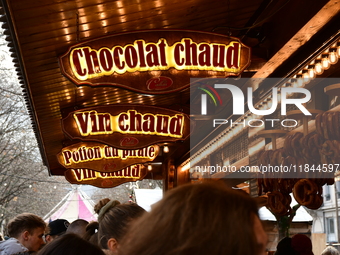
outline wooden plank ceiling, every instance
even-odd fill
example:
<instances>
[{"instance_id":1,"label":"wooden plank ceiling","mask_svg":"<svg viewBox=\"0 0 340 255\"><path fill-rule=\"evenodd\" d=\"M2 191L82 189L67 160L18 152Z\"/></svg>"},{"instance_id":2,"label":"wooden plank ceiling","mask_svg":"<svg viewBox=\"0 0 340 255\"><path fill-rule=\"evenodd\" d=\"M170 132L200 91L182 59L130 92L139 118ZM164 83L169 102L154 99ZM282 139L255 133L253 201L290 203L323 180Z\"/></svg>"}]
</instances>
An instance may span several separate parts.
<instances>
[{"instance_id":1,"label":"wooden plank ceiling","mask_svg":"<svg viewBox=\"0 0 340 255\"><path fill-rule=\"evenodd\" d=\"M67 141L62 131L60 122L62 115L71 109L119 103L130 103L161 106L184 111L189 113L189 89L168 95L142 95L125 89L109 87L90 88L85 86L77 87L62 75L58 63L58 56L66 52L73 44L106 35L138 30L157 29L186 29L220 33L240 37L244 43L253 48L252 63L243 76L250 77L257 71L309 20L329 1L251 0L185 0L174 0L170 1L160 0L27 0L2 0L2 18L4 26L24 92L38 141L44 161L53 175L63 175L64 170L57 161L56 155ZM189 142L175 144L171 153L179 164L189 149Z\"/></svg>"}]
</instances>

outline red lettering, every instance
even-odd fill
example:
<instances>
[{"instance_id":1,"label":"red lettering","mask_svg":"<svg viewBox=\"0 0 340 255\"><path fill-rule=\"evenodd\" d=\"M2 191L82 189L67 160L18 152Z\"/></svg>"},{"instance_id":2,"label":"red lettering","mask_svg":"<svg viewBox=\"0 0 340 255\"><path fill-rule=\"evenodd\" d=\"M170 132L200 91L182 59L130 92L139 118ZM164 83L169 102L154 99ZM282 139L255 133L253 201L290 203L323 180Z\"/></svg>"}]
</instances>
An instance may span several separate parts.
<instances>
[{"instance_id":1,"label":"red lettering","mask_svg":"<svg viewBox=\"0 0 340 255\"><path fill-rule=\"evenodd\" d=\"M197 45L195 43L191 43L191 41L190 39L186 39L184 40L185 46L185 58L186 60L185 65L189 65L187 66L193 65L197 66L198 65L197 58ZM192 63L191 61L192 59Z\"/></svg>"},{"instance_id":2,"label":"red lettering","mask_svg":"<svg viewBox=\"0 0 340 255\"><path fill-rule=\"evenodd\" d=\"M227 50L227 57L226 61L228 69L229 68L239 68L239 43L235 42L234 41L233 46L229 46Z\"/></svg>"},{"instance_id":3,"label":"red lettering","mask_svg":"<svg viewBox=\"0 0 340 255\"><path fill-rule=\"evenodd\" d=\"M210 48L209 44L202 44L199 46L199 50L202 51L199 53L198 60L200 66L211 66L211 55Z\"/></svg>"},{"instance_id":4,"label":"red lettering","mask_svg":"<svg viewBox=\"0 0 340 255\"><path fill-rule=\"evenodd\" d=\"M180 56L181 51L185 50L184 49L184 46L182 44L178 43L175 47L174 52L174 57L176 64L180 66L183 65L184 65L184 58L181 58Z\"/></svg>"},{"instance_id":5,"label":"red lettering","mask_svg":"<svg viewBox=\"0 0 340 255\"><path fill-rule=\"evenodd\" d=\"M120 115L118 120L118 124L119 128L123 131L127 131L129 129L129 125L126 124L125 121L126 120L130 119L128 118L130 117L126 114L124 113Z\"/></svg>"},{"instance_id":6,"label":"red lettering","mask_svg":"<svg viewBox=\"0 0 340 255\"><path fill-rule=\"evenodd\" d=\"M166 66L168 65L166 59L165 47L166 45L164 41L165 40L161 40L161 43L159 44L159 48L161 63L162 66Z\"/></svg>"},{"instance_id":7,"label":"red lettering","mask_svg":"<svg viewBox=\"0 0 340 255\"><path fill-rule=\"evenodd\" d=\"M123 55L123 51L122 47L118 46L113 49L113 56L115 64L115 66L119 69L124 69L125 63L123 60L121 63L120 59L120 55Z\"/></svg>"},{"instance_id":8,"label":"red lettering","mask_svg":"<svg viewBox=\"0 0 340 255\"><path fill-rule=\"evenodd\" d=\"M109 71L113 68L113 61L110 50L106 48L102 48L99 53L99 60L100 64L103 69L104 70L108 72Z\"/></svg>"},{"instance_id":9,"label":"red lettering","mask_svg":"<svg viewBox=\"0 0 340 255\"><path fill-rule=\"evenodd\" d=\"M213 66L216 67L225 67L225 62L224 64L225 56L225 46L223 45L213 45Z\"/></svg>"},{"instance_id":10,"label":"red lettering","mask_svg":"<svg viewBox=\"0 0 340 255\"><path fill-rule=\"evenodd\" d=\"M81 65L79 60L79 56L81 57L83 56L82 51L81 49L77 49L73 51L72 60L77 72L79 76L85 76L87 74L86 70L87 70L86 68L82 69L81 70Z\"/></svg>"},{"instance_id":11,"label":"red lettering","mask_svg":"<svg viewBox=\"0 0 340 255\"><path fill-rule=\"evenodd\" d=\"M88 70L88 74L95 74L96 70L96 68L99 68L99 64L98 62L97 55L96 51L89 48L90 47L86 47L83 49L85 56L86 63Z\"/></svg>"},{"instance_id":12,"label":"red lettering","mask_svg":"<svg viewBox=\"0 0 340 255\"><path fill-rule=\"evenodd\" d=\"M143 41L137 41L138 50L140 63L140 67L146 67L145 58L144 52Z\"/></svg>"},{"instance_id":13,"label":"red lettering","mask_svg":"<svg viewBox=\"0 0 340 255\"><path fill-rule=\"evenodd\" d=\"M130 45L125 48L125 58L126 64L130 67L128 68L133 68L137 66L138 62L136 49L131 45Z\"/></svg>"}]
</instances>

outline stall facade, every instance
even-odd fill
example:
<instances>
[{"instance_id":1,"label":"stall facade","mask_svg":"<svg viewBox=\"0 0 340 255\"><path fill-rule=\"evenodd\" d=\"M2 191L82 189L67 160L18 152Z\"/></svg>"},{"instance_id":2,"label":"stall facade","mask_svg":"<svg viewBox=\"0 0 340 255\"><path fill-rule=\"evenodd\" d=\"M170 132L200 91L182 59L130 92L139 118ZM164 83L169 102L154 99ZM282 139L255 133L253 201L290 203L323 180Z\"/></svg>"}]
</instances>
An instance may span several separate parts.
<instances>
[{"instance_id":1,"label":"stall facade","mask_svg":"<svg viewBox=\"0 0 340 255\"><path fill-rule=\"evenodd\" d=\"M325 140L336 140L340 138L332 121L338 119L338 86L332 86L338 82L340 48L339 37L340 5L338 1L270 1L266 0L246 1L172 1L168 3L161 1L101 1L93 0L53 1L1 0L1 19L23 91L43 160L52 175L62 175L71 183L108 188L145 178L163 180L165 190L190 182L207 178L221 179L231 186L250 180L252 196L263 195L273 191L274 183L257 177L254 170L242 175L199 170L211 166L229 166L238 171L243 167L257 166L261 157L258 152L281 149L291 134L302 133L303 138L315 132ZM284 114L279 110L270 112L270 118L278 121L265 122L258 111L270 110L272 105L279 104L276 97L279 93L289 99L292 88L310 92L310 100L285 109ZM231 81L235 90L244 95L239 102L233 96L228 90L219 90L222 100L214 100L214 79L225 84ZM204 106L195 108L204 93L213 95L206 101L207 113L203 113ZM336 165L338 158L324 154L322 164ZM321 194L317 192L318 202L307 204L311 209L321 207ZM318 187L331 182L329 176L323 176ZM286 208L270 207L278 215L284 214ZM315 155L307 153L295 157L315 159ZM300 150L286 146L286 151L298 154ZM285 123L282 115L288 115L293 124ZM226 125L228 120L248 125ZM299 202L304 204L304 196L298 198ZM253 104L243 105L251 98ZM331 114L318 115L330 110ZM250 89L253 94L246 99ZM217 125L205 125L209 121Z\"/></svg>"}]
</instances>

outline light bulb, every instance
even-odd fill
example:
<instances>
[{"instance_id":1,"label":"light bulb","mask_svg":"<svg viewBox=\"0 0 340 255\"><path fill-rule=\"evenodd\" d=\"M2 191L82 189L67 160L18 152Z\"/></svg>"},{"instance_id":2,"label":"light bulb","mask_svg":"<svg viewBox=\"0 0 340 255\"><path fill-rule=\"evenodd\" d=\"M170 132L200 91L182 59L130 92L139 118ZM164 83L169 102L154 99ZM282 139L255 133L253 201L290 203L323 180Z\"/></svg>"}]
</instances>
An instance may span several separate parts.
<instances>
[{"instance_id":1,"label":"light bulb","mask_svg":"<svg viewBox=\"0 0 340 255\"><path fill-rule=\"evenodd\" d=\"M314 69L316 67L313 65L309 65L308 68L308 73L310 78L312 79L316 77L316 73Z\"/></svg>"},{"instance_id":2,"label":"light bulb","mask_svg":"<svg viewBox=\"0 0 340 255\"><path fill-rule=\"evenodd\" d=\"M152 165L150 164L149 163L147 168L149 172L150 171L152 170Z\"/></svg>"},{"instance_id":3,"label":"light bulb","mask_svg":"<svg viewBox=\"0 0 340 255\"><path fill-rule=\"evenodd\" d=\"M333 49L330 50L329 56L329 60L330 64L336 64L338 61L338 55L336 51L337 50L333 48Z\"/></svg>"},{"instance_id":4,"label":"light bulb","mask_svg":"<svg viewBox=\"0 0 340 255\"><path fill-rule=\"evenodd\" d=\"M325 70L329 69L330 65L328 54L323 54L322 57L322 66L324 70Z\"/></svg>"},{"instance_id":5,"label":"light bulb","mask_svg":"<svg viewBox=\"0 0 340 255\"><path fill-rule=\"evenodd\" d=\"M293 84L292 83L293 87L298 88L303 86L304 84L304 80L305 80L302 75L303 74L298 74L297 73L296 78Z\"/></svg>"},{"instance_id":6,"label":"light bulb","mask_svg":"<svg viewBox=\"0 0 340 255\"><path fill-rule=\"evenodd\" d=\"M316 59L318 60L315 60L315 72L317 75L321 75L322 74L324 70L322 65L322 61L320 59Z\"/></svg>"},{"instance_id":7,"label":"light bulb","mask_svg":"<svg viewBox=\"0 0 340 255\"><path fill-rule=\"evenodd\" d=\"M170 152L169 151L169 147L168 146L164 146L163 148L163 152L166 153Z\"/></svg>"},{"instance_id":8,"label":"light bulb","mask_svg":"<svg viewBox=\"0 0 340 255\"><path fill-rule=\"evenodd\" d=\"M306 69L302 71L302 83L298 85L300 85L301 88L304 84L305 84L309 83L311 79L310 80L309 71Z\"/></svg>"}]
</instances>

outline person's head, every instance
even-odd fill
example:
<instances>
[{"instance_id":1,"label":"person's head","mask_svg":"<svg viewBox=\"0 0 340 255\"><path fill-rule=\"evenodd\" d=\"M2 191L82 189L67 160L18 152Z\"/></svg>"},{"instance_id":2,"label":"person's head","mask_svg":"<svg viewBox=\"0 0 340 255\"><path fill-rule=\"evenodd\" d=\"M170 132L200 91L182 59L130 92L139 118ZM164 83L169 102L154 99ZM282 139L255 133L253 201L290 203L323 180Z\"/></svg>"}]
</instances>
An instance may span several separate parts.
<instances>
[{"instance_id":1,"label":"person's head","mask_svg":"<svg viewBox=\"0 0 340 255\"><path fill-rule=\"evenodd\" d=\"M331 246L327 246L323 251L321 254L322 255L340 255L340 253L335 247Z\"/></svg>"},{"instance_id":2,"label":"person's head","mask_svg":"<svg viewBox=\"0 0 340 255\"><path fill-rule=\"evenodd\" d=\"M291 244L293 249L294 249L296 255L314 255L312 251L312 243L310 239L310 238L305 235L301 234L297 234L293 236L292 237Z\"/></svg>"},{"instance_id":3,"label":"person's head","mask_svg":"<svg viewBox=\"0 0 340 255\"><path fill-rule=\"evenodd\" d=\"M140 217L146 211L141 207L136 204L121 204L116 200L111 200L106 198L101 200L95 205L94 210L98 215L99 228L98 231L98 240L99 246L103 249L108 249L112 254L116 253L119 243L126 232L127 226L131 221Z\"/></svg>"},{"instance_id":4,"label":"person's head","mask_svg":"<svg viewBox=\"0 0 340 255\"><path fill-rule=\"evenodd\" d=\"M97 246L85 240L78 235L73 233L68 233L61 236L52 242L43 247L38 253L37 255L105 255L105 253Z\"/></svg>"},{"instance_id":5,"label":"person's head","mask_svg":"<svg viewBox=\"0 0 340 255\"><path fill-rule=\"evenodd\" d=\"M288 255L295 254L295 252L292 247L291 242L291 238L289 237L285 237L279 241L277 245L277 248L275 252L275 255Z\"/></svg>"},{"instance_id":6,"label":"person's head","mask_svg":"<svg viewBox=\"0 0 340 255\"><path fill-rule=\"evenodd\" d=\"M28 213L24 213L18 215L14 218L10 220L7 226L7 230L10 237L14 237L25 247L31 252L34 252L39 250L45 242L44 242L43 238L46 227L46 223L44 222L42 218L36 215Z\"/></svg>"},{"instance_id":7,"label":"person's head","mask_svg":"<svg viewBox=\"0 0 340 255\"><path fill-rule=\"evenodd\" d=\"M66 231L70 224L67 220L63 219L56 219L56 220L49 222L45 236L46 243L48 243L52 241L58 237L66 233Z\"/></svg>"},{"instance_id":8,"label":"person's head","mask_svg":"<svg viewBox=\"0 0 340 255\"><path fill-rule=\"evenodd\" d=\"M82 237L85 235L86 231L86 226L88 225L88 221L87 221L83 219L78 219L74 221L67 227L66 233L73 233L77 234Z\"/></svg>"},{"instance_id":9,"label":"person's head","mask_svg":"<svg viewBox=\"0 0 340 255\"><path fill-rule=\"evenodd\" d=\"M215 183L189 184L180 186L167 192L161 200L153 206L151 212L144 215L132 225L122 242L119 251L119 255L146 255L191 254L200 255L212 254L255 255L264 254L267 242L267 236L263 229L260 221L258 217L258 210L257 205L254 199L244 192L237 190L233 190L220 183Z\"/></svg>"},{"instance_id":10,"label":"person's head","mask_svg":"<svg viewBox=\"0 0 340 255\"><path fill-rule=\"evenodd\" d=\"M98 235L99 223L95 221L91 221L86 227L86 232L84 236L82 237L86 240L96 245L100 245L98 243Z\"/></svg>"}]
</instances>

